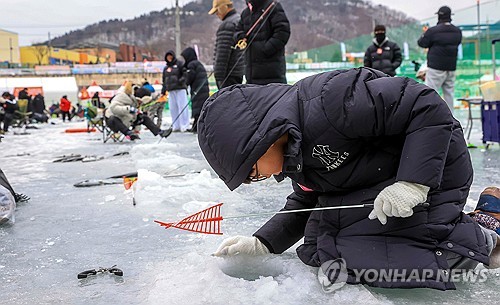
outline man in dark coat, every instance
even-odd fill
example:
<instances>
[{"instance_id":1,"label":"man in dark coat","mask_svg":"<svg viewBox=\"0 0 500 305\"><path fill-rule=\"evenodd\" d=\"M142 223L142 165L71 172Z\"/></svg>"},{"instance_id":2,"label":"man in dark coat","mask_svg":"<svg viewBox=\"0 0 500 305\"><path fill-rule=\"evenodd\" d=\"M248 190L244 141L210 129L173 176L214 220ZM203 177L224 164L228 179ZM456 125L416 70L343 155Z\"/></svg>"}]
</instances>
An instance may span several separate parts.
<instances>
[{"instance_id":1,"label":"man in dark coat","mask_svg":"<svg viewBox=\"0 0 500 305\"><path fill-rule=\"evenodd\" d=\"M242 12L240 21L236 29L236 40L245 39L248 44L245 50L245 74L247 83L252 84L287 83L286 78L285 46L289 40L290 34L290 25L284 10L280 3L273 2L272 0L247 0L247 8ZM270 5L273 5L268 12L249 35L248 38L246 35L249 30L259 19Z\"/></svg>"},{"instance_id":2,"label":"man in dark coat","mask_svg":"<svg viewBox=\"0 0 500 305\"><path fill-rule=\"evenodd\" d=\"M391 76L396 76L396 70L401 64L402 60L401 49L395 42L389 41L386 35L386 29L384 25L376 25L374 29L374 37L373 42L366 50L364 58L364 66L376 69L385 73Z\"/></svg>"},{"instance_id":3,"label":"man in dark coat","mask_svg":"<svg viewBox=\"0 0 500 305\"><path fill-rule=\"evenodd\" d=\"M29 94L28 88L23 88L25 89L20 90L18 94L18 100L24 99L29 101L31 100L31 96Z\"/></svg>"},{"instance_id":4,"label":"man in dark coat","mask_svg":"<svg viewBox=\"0 0 500 305\"><path fill-rule=\"evenodd\" d=\"M427 59L427 63L428 69L426 73L425 80L426 85L437 91L442 88L444 99L453 113L454 106L454 86L456 75L455 76L458 48L462 39L462 31L451 23L451 8L444 6L437 11L438 21L437 25L426 30L418 40L418 45L423 48L428 48Z\"/></svg>"},{"instance_id":5,"label":"man in dark coat","mask_svg":"<svg viewBox=\"0 0 500 305\"><path fill-rule=\"evenodd\" d=\"M40 93L38 93L32 100L30 104L29 111L32 112L31 117L34 120L45 123L48 122L48 118L47 111L45 107L45 105L44 96Z\"/></svg>"},{"instance_id":6,"label":"man in dark coat","mask_svg":"<svg viewBox=\"0 0 500 305\"><path fill-rule=\"evenodd\" d=\"M161 94L165 95L168 90L169 97L168 102L173 124L173 131L177 132L182 131L182 132L187 130L189 126L189 117L187 93L187 87L184 72L184 62L177 59L174 51L170 50L166 52L165 57L166 65L163 71L163 84Z\"/></svg>"},{"instance_id":7,"label":"man in dark coat","mask_svg":"<svg viewBox=\"0 0 500 305\"><path fill-rule=\"evenodd\" d=\"M297 249L299 258L306 264L317 267L337 259L343 259L349 272L347 283L364 283L379 287L426 287L440 289L454 289L454 284L442 276L455 268L468 269L480 262L488 264L488 255L496 244L497 236L489 244L481 227L462 211L466 201L473 176L471 161L460 125L435 91L408 78L390 77L376 70L361 68L318 74L299 81L294 86L275 84L266 86L238 85L220 90L205 102L198 124L199 146L210 165L231 190L248 181L258 181L274 175L279 182L286 176L293 181L293 193L288 196L284 210L366 204L375 204L371 207L282 214L275 215L251 237L238 236L225 240L214 255L282 253L304 237L304 244ZM355 276L353 272L368 269L383 272L399 271L394 278L367 278ZM418 276L410 279L410 270Z\"/></svg>"},{"instance_id":8,"label":"man in dark coat","mask_svg":"<svg viewBox=\"0 0 500 305\"><path fill-rule=\"evenodd\" d=\"M218 89L224 88L234 84L241 84L243 79L244 69L244 61L241 50L234 48L236 41L234 36L236 27L240 19L240 15L236 11L231 0L215 0L212 8L209 12L209 14L216 14L218 18L222 21L217 31L216 36L214 58L214 74Z\"/></svg>"},{"instance_id":9,"label":"man in dark coat","mask_svg":"<svg viewBox=\"0 0 500 305\"><path fill-rule=\"evenodd\" d=\"M194 119L193 124L190 130L192 132L197 132L197 121L199 117L203 103L209 96L209 85L206 70L202 63L199 61L195 51L192 47L187 47L181 54L185 60L185 67L187 68L186 75L186 82L189 87L190 85L190 90L192 106L192 118Z\"/></svg>"}]
</instances>

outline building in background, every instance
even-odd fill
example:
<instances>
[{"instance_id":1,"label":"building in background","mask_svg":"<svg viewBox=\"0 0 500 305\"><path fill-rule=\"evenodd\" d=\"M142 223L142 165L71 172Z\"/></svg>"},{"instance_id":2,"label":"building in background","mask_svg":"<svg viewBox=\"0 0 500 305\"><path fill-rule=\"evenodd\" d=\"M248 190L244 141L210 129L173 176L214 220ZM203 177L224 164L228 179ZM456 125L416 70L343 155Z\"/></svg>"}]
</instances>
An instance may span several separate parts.
<instances>
[{"instance_id":1,"label":"building in background","mask_svg":"<svg viewBox=\"0 0 500 305\"><path fill-rule=\"evenodd\" d=\"M5 67L11 67L20 63L19 40L17 33L0 29L0 66Z\"/></svg>"},{"instance_id":2,"label":"building in background","mask_svg":"<svg viewBox=\"0 0 500 305\"><path fill-rule=\"evenodd\" d=\"M40 65L64 65L85 64L106 63L106 58L88 54L76 51L59 48L49 47L46 45L34 45L32 46L20 47L20 60L23 65L31 66Z\"/></svg>"},{"instance_id":3,"label":"building in background","mask_svg":"<svg viewBox=\"0 0 500 305\"><path fill-rule=\"evenodd\" d=\"M139 47L134 45L130 45L122 42L119 46L119 51L117 55L117 61L130 62L141 62L145 60L152 61L158 60L159 58L157 54L154 54L150 51Z\"/></svg>"},{"instance_id":4,"label":"building in background","mask_svg":"<svg viewBox=\"0 0 500 305\"><path fill-rule=\"evenodd\" d=\"M79 44L71 46L70 50L73 51L83 53L94 56L98 57L100 62L96 62L101 64L106 63L113 63L117 61L117 52L119 49L119 44L103 43L79 43ZM101 57L105 59L105 61L100 61ZM61 47L63 46L58 46Z\"/></svg>"}]
</instances>

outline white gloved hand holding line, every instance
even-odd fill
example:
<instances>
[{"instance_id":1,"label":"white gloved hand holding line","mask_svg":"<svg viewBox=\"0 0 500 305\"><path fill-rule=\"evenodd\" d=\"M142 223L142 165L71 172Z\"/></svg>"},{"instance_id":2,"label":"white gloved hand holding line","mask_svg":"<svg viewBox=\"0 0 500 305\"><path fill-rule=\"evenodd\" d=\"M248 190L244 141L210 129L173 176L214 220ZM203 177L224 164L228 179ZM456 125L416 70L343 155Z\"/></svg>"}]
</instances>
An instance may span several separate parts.
<instances>
[{"instance_id":1,"label":"white gloved hand holding line","mask_svg":"<svg viewBox=\"0 0 500 305\"><path fill-rule=\"evenodd\" d=\"M409 217L413 215L413 208L419 204L424 203L427 199L427 195L430 188L424 185L402 181L399 181L383 189L376 198L374 202L374 207L368 218L373 220L377 218L384 226L387 222L387 217Z\"/></svg>"},{"instance_id":2,"label":"white gloved hand holding line","mask_svg":"<svg viewBox=\"0 0 500 305\"><path fill-rule=\"evenodd\" d=\"M234 256L239 254L244 255L255 256L269 254L270 252L267 248L258 238L254 237L239 236L236 236L225 239L213 255L216 256Z\"/></svg>"}]
</instances>

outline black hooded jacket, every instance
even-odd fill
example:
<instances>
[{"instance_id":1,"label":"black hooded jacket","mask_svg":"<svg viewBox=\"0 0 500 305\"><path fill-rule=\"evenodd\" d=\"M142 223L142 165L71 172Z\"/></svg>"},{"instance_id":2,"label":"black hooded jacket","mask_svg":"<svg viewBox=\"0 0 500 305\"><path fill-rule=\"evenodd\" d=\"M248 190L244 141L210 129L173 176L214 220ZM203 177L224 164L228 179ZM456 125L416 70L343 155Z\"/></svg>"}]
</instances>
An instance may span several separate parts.
<instances>
[{"instance_id":1,"label":"black hooded jacket","mask_svg":"<svg viewBox=\"0 0 500 305\"><path fill-rule=\"evenodd\" d=\"M190 88L191 97L192 105L192 116L196 118L198 117L201 111L202 106L204 102L209 96L209 85L206 70L202 63L198 59L196 53L194 49L188 46L181 54L186 61L184 65L187 69L185 73L186 77L186 83Z\"/></svg>"},{"instance_id":2,"label":"black hooded jacket","mask_svg":"<svg viewBox=\"0 0 500 305\"><path fill-rule=\"evenodd\" d=\"M31 111L34 113L36 113L43 114L45 111L45 105L44 96L39 93L33 99L31 104L32 106L30 110Z\"/></svg>"},{"instance_id":3,"label":"black hooded jacket","mask_svg":"<svg viewBox=\"0 0 500 305\"><path fill-rule=\"evenodd\" d=\"M161 94L165 94L166 91L187 89L185 81L185 77L183 74L184 63L176 58L175 52L171 50L166 52L165 57L166 65L163 71L163 77L162 75L163 82ZM167 57L169 54L173 55L173 60L170 62L167 61Z\"/></svg>"},{"instance_id":4,"label":"black hooded jacket","mask_svg":"<svg viewBox=\"0 0 500 305\"><path fill-rule=\"evenodd\" d=\"M458 52L458 47L462 39L462 34L460 29L448 22L442 21L435 26L430 28L422 34L418 41L418 45L423 48L428 48L427 59L427 64L429 68L444 71L455 71L456 69L457 56Z\"/></svg>"},{"instance_id":5,"label":"black hooded jacket","mask_svg":"<svg viewBox=\"0 0 500 305\"><path fill-rule=\"evenodd\" d=\"M245 74L247 83L252 84L286 83L286 73L285 48L290 36L290 25L284 10L280 3L277 3L275 7L264 18L265 22L261 21L247 39L248 46L245 52ZM269 0L247 0L253 7L252 12L248 7L242 12L240 21L236 29L236 41L245 37L246 33L262 15L264 11L273 1Z\"/></svg>"},{"instance_id":6,"label":"black hooded jacket","mask_svg":"<svg viewBox=\"0 0 500 305\"><path fill-rule=\"evenodd\" d=\"M279 137L288 132L288 141L282 173L293 181L294 192L287 198L285 210L371 203L383 188L397 181L406 181L429 186L428 208L415 207L413 216L406 218L389 218L386 226L367 218L372 208L280 214L274 216L254 234L274 253L281 253L305 236L304 244L297 249L300 259L308 265L316 266L339 257L344 258L349 269L372 268L382 270L404 268L421 272L430 268L434 274L425 281L408 280L388 281L383 279L368 284L381 287L427 287L439 289L454 289L454 283L437 277L440 271L449 267L442 248L487 264L488 257L484 238L478 225L468 216L462 213L472 181L472 166L460 124L452 116L447 106L435 91L408 78L389 77L369 67L318 74L301 80L293 86L274 84L266 86L238 85L220 90L206 101L198 122L198 138L201 149L210 165L231 190L237 188L248 175L256 162ZM359 282L350 275L348 283Z\"/></svg>"}]
</instances>

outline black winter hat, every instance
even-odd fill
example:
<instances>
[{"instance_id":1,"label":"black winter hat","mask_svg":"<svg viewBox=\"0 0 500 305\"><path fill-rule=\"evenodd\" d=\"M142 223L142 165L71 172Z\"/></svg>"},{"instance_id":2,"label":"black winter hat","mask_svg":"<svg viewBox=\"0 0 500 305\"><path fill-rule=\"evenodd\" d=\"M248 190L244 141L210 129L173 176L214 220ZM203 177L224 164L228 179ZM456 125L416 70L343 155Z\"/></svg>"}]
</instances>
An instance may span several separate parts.
<instances>
[{"instance_id":1,"label":"black winter hat","mask_svg":"<svg viewBox=\"0 0 500 305\"><path fill-rule=\"evenodd\" d=\"M383 25L376 25L374 29L374 33L379 32L384 32L385 34L386 29L387 28Z\"/></svg>"}]
</instances>

